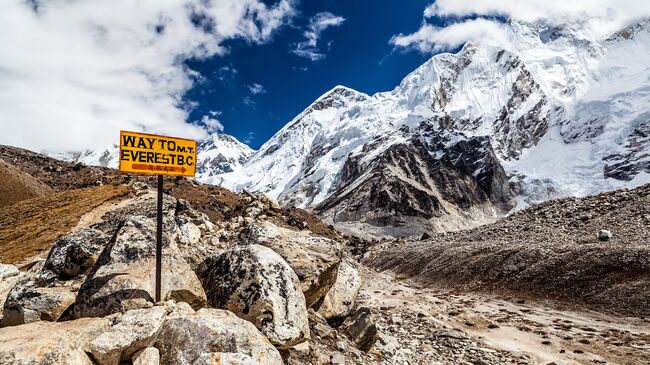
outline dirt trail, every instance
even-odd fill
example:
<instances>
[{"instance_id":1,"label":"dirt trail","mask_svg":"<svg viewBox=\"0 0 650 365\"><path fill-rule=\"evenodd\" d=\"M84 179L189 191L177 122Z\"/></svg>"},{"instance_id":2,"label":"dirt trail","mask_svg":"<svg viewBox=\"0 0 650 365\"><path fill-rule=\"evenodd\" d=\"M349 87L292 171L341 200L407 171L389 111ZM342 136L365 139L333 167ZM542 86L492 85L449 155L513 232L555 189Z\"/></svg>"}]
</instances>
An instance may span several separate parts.
<instances>
[{"instance_id":1,"label":"dirt trail","mask_svg":"<svg viewBox=\"0 0 650 365\"><path fill-rule=\"evenodd\" d=\"M375 272L364 267L362 271L364 283L360 295L361 304L376 309L380 329L394 336L402 349L404 362L395 359L394 364L421 364L424 359L420 356L428 351L438 352L432 357L443 363L482 363L474 360L476 353L494 351L505 356L509 360L494 363L585 364L650 364L650 318L615 317L585 310L555 309L555 303L532 302L514 298L500 298L495 296L429 288L418 288L416 284L397 280L392 274ZM455 347L447 343L440 347L440 336L427 336L413 342L414 333L428 321L431 333L439 332L441 328L449 330L458 329L458 341L476 341L483 345L459 349L466 354L459 354L458 350L445 353L445 347ZM463 333L469 335L469 339L463 339Z\"/></svg>"}]
</instances>

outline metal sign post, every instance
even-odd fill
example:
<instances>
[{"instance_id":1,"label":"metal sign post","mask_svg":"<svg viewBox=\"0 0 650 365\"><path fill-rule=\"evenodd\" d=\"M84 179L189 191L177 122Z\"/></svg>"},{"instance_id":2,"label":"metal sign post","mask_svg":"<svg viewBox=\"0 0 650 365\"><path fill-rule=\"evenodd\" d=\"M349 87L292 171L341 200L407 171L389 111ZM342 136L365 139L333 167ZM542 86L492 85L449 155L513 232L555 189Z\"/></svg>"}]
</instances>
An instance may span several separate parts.
<instances>
[{"instance_id":1,"label":"metal sign post","mask_svg":"<svg viewBox=\"0 0 650 365\"><path fill-rule=\"evenodd\" d=\"M154 135L134 132L120 131L119 171L141 174L157 175L157 219L156 240L155 301L158 302L162 300L161 278L162 274L162 259L163 207L163 175L180 176L195 176L196 164L196 141L187 139Z\"/></svg>"},{"instance_id":2,"label":"metal sign post","mask_svg":"<svg viewBox=\"0 0 650 365\"><path fill-rule=\"evenodd\" d=\"M156 303L161 301L161 286L162 264L162 250L163 210L162 212L163 204L163 175L158 175L157 188L157 221L156 244L156 271L155 300Z\"/></svg>"}]
</instances>

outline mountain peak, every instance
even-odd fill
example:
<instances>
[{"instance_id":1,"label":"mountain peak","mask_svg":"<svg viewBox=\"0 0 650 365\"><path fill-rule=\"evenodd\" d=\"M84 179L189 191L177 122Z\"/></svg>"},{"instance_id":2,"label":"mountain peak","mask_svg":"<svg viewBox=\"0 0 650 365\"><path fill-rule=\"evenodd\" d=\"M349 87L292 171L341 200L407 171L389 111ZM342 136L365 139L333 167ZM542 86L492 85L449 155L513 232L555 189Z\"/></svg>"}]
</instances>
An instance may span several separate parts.
<instances>
[{"instance_id":1,"label":"mountain peak","mask_svg":"<svg viewBox=\"0 0 650 365\"><path fill-rule=\"evenodd\" d=\"M216 133L198 143L197 150L197 177L202 178L235 171L238 169L256 152L247 145L241 142L234 137L223 133Z\"/></svg>"}]
</instances>

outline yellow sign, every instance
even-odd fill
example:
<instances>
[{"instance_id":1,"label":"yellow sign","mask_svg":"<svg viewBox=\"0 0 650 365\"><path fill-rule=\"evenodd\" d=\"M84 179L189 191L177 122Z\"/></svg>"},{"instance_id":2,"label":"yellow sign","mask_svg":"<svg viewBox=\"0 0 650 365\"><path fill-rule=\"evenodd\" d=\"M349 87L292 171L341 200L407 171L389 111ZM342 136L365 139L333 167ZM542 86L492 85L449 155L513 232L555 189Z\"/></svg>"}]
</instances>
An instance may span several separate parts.
<instances>
[{"instance_id":1,"label":"yellow sign","mask_svg":"<svg viewBox=\"0 0 650 365\"><path fill-rule=\"evenodd\" d=\"M120 131L120 140L119 170L124 172L144 174L161 175L188 176L195 176L196 166L196 141L192 140L179 138L125 131Z\"/></svg>"}]
</instances>

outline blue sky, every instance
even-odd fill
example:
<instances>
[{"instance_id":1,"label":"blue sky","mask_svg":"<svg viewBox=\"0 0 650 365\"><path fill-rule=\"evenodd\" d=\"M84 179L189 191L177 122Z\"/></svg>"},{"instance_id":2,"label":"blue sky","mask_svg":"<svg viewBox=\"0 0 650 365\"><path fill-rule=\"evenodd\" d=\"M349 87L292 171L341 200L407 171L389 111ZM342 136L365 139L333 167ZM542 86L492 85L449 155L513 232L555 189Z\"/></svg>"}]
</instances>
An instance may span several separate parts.
<instances>
[{"instance_id":1,"label":"blue sky","mask_svg":"<svg viewBox=\"0 0 650 365\"><path fill-rule=\"evenodd\" d=\"M184 0L39 1L7 0L0 13L0 109L2 113L0 143L39 151L58 152L95 150L114 145L121 129L196 139L206 138L211 131L222 130L257 148L320 95L339 83L369 94L392 89L402 78L432 55L444 51L455 51L467 41L503 41L505 19L533 22L538 20L561 25L569 19L578 19L596 33L606 35L639 18L650 15L650 3L632 0L566 1L530 0L469 1L465 0Z\"/></svg>"},{"instance_id":2,"label":"blue sky","mask_svg":"<svg viewBox=\"0 0 650 365\"><path fill-rule=\"evenodd\" d=\"M388 42L395 34L416 32L421 25L423 10L430 1L411 1L379 0L371 2L339 0L335 1L303 1L297 5L298 12L290 24L278 29L268 43L259 45L248 43L238 39L224 43L230 49L227 54L200 61L187 61L188 66L202 75L183 100L195 103L189 119L199 121L206 115L217 119L224 125L224 133L230 134L254 148L259 146L318 97L336 85L344 85L369 94L392 89L403 77L430 57L418 52L397 50ZM309 29L310 19L324 11L345 19L339 25L326 28L320 35L317 45L323 55L321 59L315 61L292 53L298 43L305 40L304 32Z\"/></svg>"}]
</instances>

